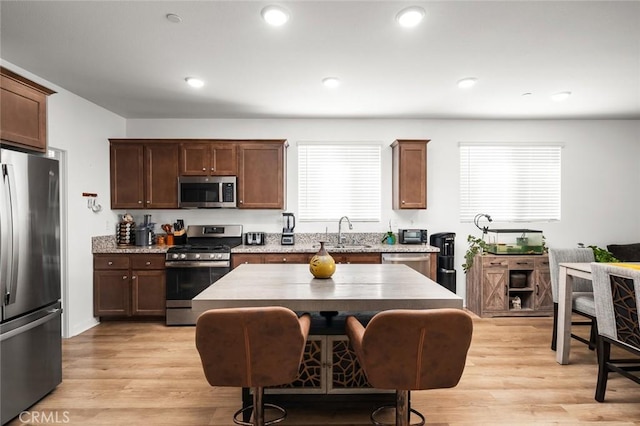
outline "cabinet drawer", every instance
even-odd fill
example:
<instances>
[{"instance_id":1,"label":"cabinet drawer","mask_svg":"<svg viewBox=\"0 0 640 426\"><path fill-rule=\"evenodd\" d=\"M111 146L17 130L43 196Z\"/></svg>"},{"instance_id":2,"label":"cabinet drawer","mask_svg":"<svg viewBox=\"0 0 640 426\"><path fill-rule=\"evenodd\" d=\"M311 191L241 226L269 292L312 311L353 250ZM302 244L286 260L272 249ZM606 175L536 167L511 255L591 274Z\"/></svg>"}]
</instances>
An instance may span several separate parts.
<instances>
[{"instance_id":1,"label":"cabinet drawer","mask_svg":"<svg viewBox=\"0 0 640 426\"><path fill-rule=\"evenodd\" d=\"M508 267L508 260L504 258L488 257L482 257L482 265L485 267L504 267L504 268Z\"/></svg>"},{"instance_id":2,"label":"cabinet drawer","mask_svg":"<svg viewBox=\"0 0 640 426\"><path fill-rule=\"evenodd\" d=\"M132 269L138 270L143 269L164 269L165 257L164 255L131 255L131 265Z\"/></svg>"},{"instance_id":3,"label":"cabinet drawer","mask_svg":"<svg viewBox=\"0 0 640 426\"><path fill-rule=\"evenodd\" d=\"M514 270L534 270L534 260L530 258L523 258L517 257L508 259L508 263L509 269Z\"/></svg>"},{"instance_id":4,"label":"cabinet drawer","mask_svg":"<svg viewBox=\"0 0 640 426\"><path fill-rule=\"evenodd\" d=\"M547 268L548 270L549 266L549 261L548 257L544 256L546 257L537 258L534 260L536 268L536 269L543 268L541 269Z\"/></svg>"},{"instance_id":5,"label":"cabinet drawer","mask_svg":"<svg viewBox=\"0 0 640 426\"><path fill-rule=\"evenodd\" d=\"M99 270L108 270L129 269L129 256L125 255L94 255L94 269Z\"/></svg>"},{"instance_id":6,"label":"cabinet drawer","mask_svg":"<svg viewBox=\"0 0 640 426\"><path fill-rule=\"evenodd\" d=\"M309 263L309 255L302 253L281 253L279 254L265 254L263 258L265 263Z\"/></svg>"}]
</instances>

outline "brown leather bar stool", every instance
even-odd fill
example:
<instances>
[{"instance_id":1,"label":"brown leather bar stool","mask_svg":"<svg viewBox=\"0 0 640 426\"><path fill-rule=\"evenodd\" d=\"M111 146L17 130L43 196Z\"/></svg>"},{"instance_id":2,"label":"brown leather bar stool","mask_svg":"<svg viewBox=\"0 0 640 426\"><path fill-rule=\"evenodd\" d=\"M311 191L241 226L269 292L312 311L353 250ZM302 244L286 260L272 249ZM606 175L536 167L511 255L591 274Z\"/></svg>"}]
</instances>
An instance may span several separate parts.
<instances>
[{"instance_id":1,"label":"brown leather bar stool","mask_svg":"<svg viewBox=\"0 0 640 426\"><path fill-rule=\"evenodd\" d=\"M206 378L211 386L246 387L253 389L253 405L239 410L234 414L233 423L244 425L266 426L284 420L287 412L281 407L263 403L264 387L290 383L297 377L310 326L310 315L305 314L298 318L295 312L283 307L272 307L238 308L213 309L205 312L198 318L196 326L196 346L199 352ZM281 412L279 417L265 422L264 409L266 405ZM253 409L253 423L247 423L237 418L249 409Z\"/></svg>"},{"instance_id":2,"label":"brown leather bar stool","mask_svg":"<svg viewBox=\"0 0 640 426\"><path fill-rule=\"evenodd\" d=\"M418 390L455 387L462 376L471 339L473 326L471 318L466 312L456 309L433 309L431 310L392 310L380 312L373 317L366 328L353 316L347 318L346 330L358 359L366 374L370 384L378 389L396 389L396 425L406 426L410 424L411 411L422 420L418 425L423 425L425 420L423 415L410 407L410 390ZM382 425L376 418L379 412L386 407L380 407L370 415L373 424Z\"/></svg>"}]
</instances>

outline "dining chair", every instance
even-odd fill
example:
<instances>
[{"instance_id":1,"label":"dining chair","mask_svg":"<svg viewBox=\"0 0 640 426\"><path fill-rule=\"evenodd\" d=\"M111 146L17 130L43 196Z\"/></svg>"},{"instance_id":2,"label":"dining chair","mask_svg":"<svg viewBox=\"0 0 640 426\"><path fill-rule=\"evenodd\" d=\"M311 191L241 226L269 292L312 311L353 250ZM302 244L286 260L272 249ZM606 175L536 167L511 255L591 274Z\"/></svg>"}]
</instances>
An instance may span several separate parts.
<instances>
[{"instance_id":1,"label":"dining chair","mask_svg":"<svg viewBox=\"0 0 640 426\"><path fill-rule=\"evenodd\" d=\"M595 396L595 401L604 402L609 372L615 372L640 384L640 376L631 373L640 371L640 327L638 319L638 307L640 303L640 263L636 267L630 266L618 266L626 264L614 264L592 263L592 271L596 313L598 324L597 349L598 359L598 375ZM611 358L611 345L621 348L631 354L635 358Z\"/></svg>"},{"instance_id":2,"label":"dining chair","mask_svg":"<svg viewBox=\"0 0 640 426\"><path fill-rule=\"evenodd\" d=\"M422 420L417 425L424 425L425 416L410 407L410 390L449 388L457 385L463 372L472 335L473 326L471 318L465 311L457 309L432 309L430 310L392 310L376 313L365 328L355 316L347 317L345 327L352 346L370 384L379 389L396 389L395 419L396 425L407 426L412 412ZM371 414L372 423L378 425L385 424L378 421L380 411L389 407L380 407Z\"/></svg>"},{"instance_id":3,"label":"dining chair","mask_svg":"<svg viewBox=\"0 0 640 426\"><path fill-rule=\"evenodd\" d=\"M271 307L227 308L209 310L200 315L196 324L196 346L199 353L206 378L211 386L220 386L253 388L253 405L240 409L234 413L233 422L242 425L266 426L282 421L287 416L284 408L263 402L264 387L288 384L297 378L310 326L310 314L298 315L286 307L272 306ZM279 416L268 421L265 420L265 406L279 411ZM254 424L239 419L239 415L246 415L252 408Z\"/></svg>"},{"instance_id":4,"label":"dining chair","mask_svg":"<svg viewBox=\"0 0 640 426\"><path fill-rule=\"evenodd\" d=\"M553 309L553 324L551 344L551 349L555 351L557 347L558 300L559 296L559 263L588 263L596 261L592 248L551 248L549 251L549 261L552 287ZM572 312L577 314L587 319L587 321L572 321L571 325L587 325L591 327L589 340L583 338L571 332L571 337L579 341L588 345L591 350L595 349L595 345L597 332L597 322L595 316L595 306L593 296L593 287L591 281L578 277L573 277Z\"/></svg>"}]
</instances>

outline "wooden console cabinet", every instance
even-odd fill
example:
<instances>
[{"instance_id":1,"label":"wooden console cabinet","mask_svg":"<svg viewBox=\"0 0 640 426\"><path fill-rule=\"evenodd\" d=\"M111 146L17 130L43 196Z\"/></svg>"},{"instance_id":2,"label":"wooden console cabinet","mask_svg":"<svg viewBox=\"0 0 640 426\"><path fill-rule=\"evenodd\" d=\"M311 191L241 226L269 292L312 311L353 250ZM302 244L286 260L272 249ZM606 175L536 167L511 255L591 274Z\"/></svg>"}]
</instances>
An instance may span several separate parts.
<instances>
[{"instance_id":1,"label":"wooden console cabinet","mask_svg":"<svg viewBox=\"0 0 640 426\"><path fill-rule=\"evenodd\" d=\"M94 254L94 316L99 317L165 316L166 304L165 256L161 254Z\"/></svg>"},{"instance_id":2,"label":"wooden console cabinet","mask_svg":"<svg viewBox=\"0 0 640 426\"><path fill-rule=\"evenodd\" d=\"M486 254L475 256L472 268L467 273L466 290L467 308L482 317L505 316L545 316L552 315L553 305L548 255L513 256L509 255L496 255ZM519 298L521 307L516 304Z\"/></svg>"},{"instance_id":3,"label":"wooden console cabinet","mask_svg":"<svg viewBox=\"0 0 640 426\"><path fill-rule=\"evenodd\" d=\"M38 152L46 152L47 146L46 132L47 128L47 97L55 92L23 77L3 67L0 67L0 138L3 143Z\"/></svg>"},{"instance_id":4,"label":"wooden console cabinet","mask_svg":"<svg viewBox=\"0 0 640 426\"><path fill-rule=\"evenodd\" d=\"M427 209L427 144L430 140L395 140L391 146L393 150L392 193L393 209Z\"/></svg>"}]
</instances>

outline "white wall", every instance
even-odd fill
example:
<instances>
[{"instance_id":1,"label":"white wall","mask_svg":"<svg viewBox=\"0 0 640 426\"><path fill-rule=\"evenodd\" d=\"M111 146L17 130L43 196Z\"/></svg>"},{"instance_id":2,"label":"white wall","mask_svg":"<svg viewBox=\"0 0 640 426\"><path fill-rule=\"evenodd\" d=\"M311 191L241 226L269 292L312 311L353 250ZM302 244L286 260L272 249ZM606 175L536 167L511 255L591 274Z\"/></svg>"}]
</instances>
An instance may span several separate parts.
<instances>
[{"instance_id":1,"label":"white wall","mask_svg":"<svg viewBox=\"0 0 640 426\"><path fill-rule=\"evenodd\" d=\"M109 207L109 151L108 138L125 136L125 119L102 108L68 91L3 60L2 65L17 73L57 92L48 98L48 145L66 152L66 168L67 184L65 189L67 196L66 204L63 208L67 213L66 233L67 241L67 298L63 300L63 307L69 327L68 335L73 336L97 324L93 314L93 263L91 251L91 237L113 233L114 214ZM98 202L104 207L100 213L94 213L87 208L87 200L81 196L83 192L98 193Z\"/></svg>"},{"instance_id":2,"label":"white wall","mask_svg":"<svg viewBox=\"0 0 640 426\"><path fill-rule=\"evenodd\" d=\"M549 247L573 247L579 242L604 246L610 243L640 242L640 124L638 120L515 121L495 120L313 120L293 119L230 120L127 120L127 138L281 138L289 141L287 174L287 211L297 212L297 141L380 141L383 145L383 172L382 223L355 223L353 232L386 231L391 219L394 229L406 227L425 227L431 232L456 232L457 288L458 295L465 296L465 277L461 268L468 234L480 235L480 231L471 224L459 222L459 189L458 141L506 141L561 142L565 147L562 154L562 220L558 222L523 224L530 228L543 230ZM432 139L428 146L428 210L394 211L391 207L391 142L401 138ZM219 223L240 223L249 231L278 232L281 228L281 211L176 210L170 211L152 210L154 222L172 222L181 217L188 224ZM322 232L329 225L329 232L337 232L337 223L297 223L296 232ZM521 223L516 225L492 223L493 227L524 227Z\"/></svg>"}]
</instances>

